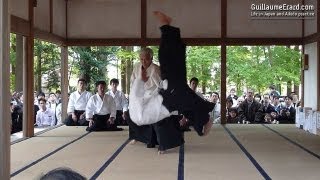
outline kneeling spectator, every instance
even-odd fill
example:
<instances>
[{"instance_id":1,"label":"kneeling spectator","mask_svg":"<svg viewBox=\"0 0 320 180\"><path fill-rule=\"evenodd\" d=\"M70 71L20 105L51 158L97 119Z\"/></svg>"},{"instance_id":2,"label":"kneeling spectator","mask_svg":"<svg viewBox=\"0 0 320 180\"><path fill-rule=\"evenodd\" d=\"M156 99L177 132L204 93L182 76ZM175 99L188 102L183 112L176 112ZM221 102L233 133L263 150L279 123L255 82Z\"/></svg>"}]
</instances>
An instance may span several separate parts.
<instances>
[{"instance_id":1,"label":"kneeling spectator","mask_svg":"<svg viewBox=\"0 0 320 180\"><path fill-rule=\"evenodd\" d=\"M55 116L55 112L49 108L46 107L46 99L42 98L41 97L38 101L39 105L39 109L41 109L37 112L36 119L36 126L40 126L38 127L45 126L54 126L56 123Z\"/></svg>"},{"instance_id":2,"label":"kneeling spectator","mask_svg":"<svg viewBox=\"0 0 320 180\"><path fill-rule=\"evenodd\" d=\"M67 111L69 115L67 119L65 120L65 124L68 126L88 126L88 121L86 121L85 114L85 109L89 99L92 95L91 93L85 90L86 88L86 83L85 79L79 79L78 81L77 90L71 94L69 99Z\"/></svg>"},{"instance_id":3,"label":"kneeling spectator","mask_svg":"<svg viewBox=\"0 0 320 180\"><path fill-rule=\"evenodd\" d=\"M109 95L105 94L106 82L104 81L98 81L96 84L97 91L98 91L96 95L91 96L87 104L86 109L86 115L88 122L89 120L89 125L87 129L85 130L90 131L118 131L123 130L122 128L118 128L115 123L116 111L116 105L114 99Z\"/></svg>"}]
</instances>

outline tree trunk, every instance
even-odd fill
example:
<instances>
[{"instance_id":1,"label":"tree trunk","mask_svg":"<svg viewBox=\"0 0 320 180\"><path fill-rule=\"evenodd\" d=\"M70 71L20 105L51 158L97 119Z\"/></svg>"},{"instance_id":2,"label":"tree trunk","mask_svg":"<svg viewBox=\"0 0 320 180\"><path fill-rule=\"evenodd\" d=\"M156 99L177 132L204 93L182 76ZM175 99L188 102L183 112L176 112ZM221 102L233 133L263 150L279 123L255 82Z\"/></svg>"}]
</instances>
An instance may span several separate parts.
<instances>
[{"instance_id":1,"label":"tree trunk","mask_svg":"<svg viewBox=\"0 0 320 180\"><path fill-rule=\"evenodd\" d=\"M37 57L37 65L36 69L37 75L36 83L36 87L35 89L39 92L43 91L42 90L41 86L42 84L41 80L42 74L41 68L42 66L42 62L41 51L38 51L36 55Z\"/></svg>"},{"instance_id":2,"label":"tree trunk","mask_svg":"<svg viewBox=\"0 0 320 180\"><path fill-rule=\"evenodd\" d=\"M121 90L124 92L122 93L126 93L126 59L121 59L120 62L120 74ZM121 48L126 51L127 51L127 46L122 46Z\"/></svg>"},{"instance_id":3,"label":"tree trunk","mask_svg":"<svg viewBox=\"0 0 320 180\"><path fill-rule=\"evenodd\" d=\"M15 91L19 92L23 91L23 80L22 82L23 76L23 50L24 52L23 45L23 36L19 35L16 35L16 61L15 78Z\"/></svg>"},{"instance_id":4,"label":"tree trunk","mask_svg":"<svg viewBox=\"0 0 320 180\"><path fill-rule=\"evenodd\" d=\"M293 82L289 81L287 83L287 94L285 95L290 95L290 94L292 91L292 83Z\"/></svg>"},{"instance_id":5,"label":"tree trunk","mask_svg":"<svg viewBox=\"0 0 320 180\"><path fill-rule=\"evenodd\" d=\"M126 91L123 93L128 94L129 94L130 90L130 80L133 69L133 59L131 59L127 61L126 76ZM133 51L133 46L132 49Z\"/></svg>"}]
</instances>

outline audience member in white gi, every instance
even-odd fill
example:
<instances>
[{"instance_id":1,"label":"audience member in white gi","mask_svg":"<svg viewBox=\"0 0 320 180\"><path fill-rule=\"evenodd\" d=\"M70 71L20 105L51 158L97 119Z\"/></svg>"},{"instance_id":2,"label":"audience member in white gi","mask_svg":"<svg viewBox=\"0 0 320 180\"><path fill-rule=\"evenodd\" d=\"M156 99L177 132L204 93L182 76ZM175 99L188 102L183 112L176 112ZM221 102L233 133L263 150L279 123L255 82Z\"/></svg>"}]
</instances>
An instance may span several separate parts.
<instances>
[{"instance_id":1,"label":"audience member in white gi","mask_svg":"<svg viewBox=\"0 0 320 180\"><path fill-rule=\"evenodd\" d=\"M253 95L254 91L249 89L247 90L246 99L239 105L238 110L239 115L242 122L243 123L262 123L263 121L263 107L261 103L254 99Z\"/></svg>"},{"instance_id":2,"label":"audience member in white gi","mask_svg":"<svg viewBox=\"0 0 320 180\"><path fill-rule=\"evenodd\" d=\"M126 121L125 120L127 116L128 118L128 101L125 96L124 93L118 90L117 89L117 88L119 84L119 80L114 78L115 79L111 79L110 82L111 90L110 90L106 93L111 96L114 100L116 104L116 110L117 110L115 122L116 125L127 125Z\"/></svg>"},{"instance_id":3,"label":"audience member in white gi","mask_svg":"<svg viewBox=\"0 0 320 180\"><path fill-rule=\"evenodd\" d=\"M99 81L97 82L96 83L97 92L95 95L91 96L87 104L86 109L86 117L89 122L89 125L86 130L89 131L119 131L123 130L122 128L118 128L116 124L115 125L116 109L116 104L114 100L110 95L106 94L105 95L106 83L105 81Z\"/></svg>"},{"instance_id":4,"label":"audience member in white gi","mask_svg":"<svg viewBox=\"0 0 320 180\"><path fill-rule=\"evenodd\" d=\"M214 124L218 124L218 123L220 124L221 122L220 118L221 106L219 100L219 94L217 92L213 92L211 96L211 102L216 104L212 112L210 112L210 117L213 121Z\"/></svg>"},{"instance_id":5,"label":"audience member in white gi","mask_svg":"<svg viewBox=\"0 0 320 180\"><path fill-rule=\"evenodd\" d=\"M36 126L40 127L47 126L54 126L56 123L55 114L53 110L49 108L46 107L46 99L42 98L41 97L38 101L40 110L37 112L36 119Z\"/></svg>"},{"instance_id":6,"label":"audience member in white gi","mask_svg":"<svg viewBox=\"0 0 320 180\"><path fill-rule=\"evenodd\" d=\"M67 111L69 115L67 119L65 120L65 124L68 126L88 126L88 121L86 121L85 114L86 105L87 105L89 99L92 95L90 92L86 91L86 82L84 79L80 79L78 80L77 91L71 93L69 100Z\"/></svg>"}]
</instances>

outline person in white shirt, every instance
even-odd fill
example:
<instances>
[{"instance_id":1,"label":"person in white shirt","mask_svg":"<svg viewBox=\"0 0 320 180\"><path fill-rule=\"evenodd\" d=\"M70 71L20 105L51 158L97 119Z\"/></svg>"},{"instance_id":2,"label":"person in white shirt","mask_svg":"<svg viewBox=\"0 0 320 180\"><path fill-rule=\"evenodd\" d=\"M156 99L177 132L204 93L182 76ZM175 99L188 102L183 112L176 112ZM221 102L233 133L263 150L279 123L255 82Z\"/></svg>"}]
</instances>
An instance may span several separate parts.
<instances>
[{"instance_id":1,"label":"person in white shirt","mask_svg":"<svg viewBox=\"0 0 320 180\"><path fill-rule=\"evenodd\" d=\"M54 111L53 111L49 108L46 107L46 99L42 98L41 97L38 101L40 110L37 112L36 117L36 126L40 127L47 126L54 126L56 124L55 115Z\"/></svg>"},{"instance_id":2,"label":"person in white shirt","mask_svg":"<svg viewBox=\"0 0 320 180\"><path fill-rule=\"evenodd\" d=\"M116 125L127 125L126 121L125 120L126 118L124 117L128 117L128 101L124 94L121 91L117 90L117 88L119 84L119 80L114 78L110 80L111 91L110 89L107 93L107 94L111 96L114 100L116 104L116 110L117 110L115 122Z\"/></svg>"},{"instance_id":3,"label":"person in white shirt","mask_svg":"<svg viewBox=\"0 0 320 180\"><path fill-rule=\"evenodd\" d=\"M65 124L68 126L88 126L88 121L86 121L85 115L85 111L87 103L92 94L84 89L86 89L86 83L85 79L79 79L78 82L77 89L78 90L70 94L67 110L67 111L69 115L67 119L65 120Z\"/></svg>"},{"instance_id":4,"label":"person in white shirt","mask_svg":"<svg viewBox=\"0 0 320 180\"><path fill-rule=\"evenodd\" d=\"M91 96L87 104L86 109L86 117L89 124L86 130L89 131L119 131L123 130L122 128L118 128L116 124L115 125L116 109L116 104L113 98L107 94L105 94L106 82L104 81L100 81L96 82L97 93L95 95Z\"/></svg>"},{"instance_id":5,"label":"person in white shirt","mask_svg":"<svg viewBox=\"0 0 320 180\"><path fill-rule=\"evenodd\" d=\"M221 122L220 118L221 116L220 114L221 110L221 106L219 102L219 94L217 92L213 92L211 96L211 102L216 104L213 110L213 111L210 112L210 116L212 119L214 124L220 124Z\"/></svg>"}]
</instances>

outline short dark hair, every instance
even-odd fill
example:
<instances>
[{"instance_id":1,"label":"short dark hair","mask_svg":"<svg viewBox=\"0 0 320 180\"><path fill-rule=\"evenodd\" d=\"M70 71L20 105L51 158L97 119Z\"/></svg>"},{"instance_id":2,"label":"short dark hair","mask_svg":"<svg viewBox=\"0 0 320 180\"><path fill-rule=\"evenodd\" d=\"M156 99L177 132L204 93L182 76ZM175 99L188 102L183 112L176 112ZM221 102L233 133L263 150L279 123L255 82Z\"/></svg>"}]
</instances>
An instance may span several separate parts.
<instances>
[{"instance_id":1,"label":"short dark hair","mask_svg":"<svg viewBox=\"0 0 320 180\"><path fill-rule=\"evenodd\" d=\"M292 102L293 98L292 96L287 96L283 99L287 99L287 98L291 100Z\"/></svg>"},{"instance_id":2,"label":"short dark hair","mask_svg":"<svg viewBox=\"0 0 320 180\"><path fill-rule=\"evenodd\" d=\"M37 95L37 97L42 96L46 97L44 96L46 95L42 92L39 92Z\"/></svg>"},{"instance_id":3,"label":"short dark hair","mask_svg":"<svg viewBox=\"0 0 320 180\"><path fill-rule=\"evenodd\" d=\"M99 81L97 81L95 85L96 85L96 88L98 85L102 85L106 86L106 82L103 80Z\"/></svg>"},{"instance_id":4,"label":"short dark hair","mask_svg":"<svg viewBox=\"0 0 320 180\"><path fill-rule=\"evenodd\" d=\"M46 103L48 101L44 98L39 98L38 101L39 105L41 101L42 101Z\"/></svg>"},{"instance_id":5,"label":"short dark hair","mask_svg":"<svg viewBox=\"0 0 320 180\"><path fill-rule=\"evenodd\" d=\"M80 78L78 81L78 83L81 81L85 83L86 85L86 80L84 78Z\"/></svg>"},{"instance_id":6,"label":"short dark hair","mask_svg":"<svg viewBox=\"0 0 320 180\"><path fill-rule=\"evenodd\" d=\"M110 80L110 86L113 82L115 84L119 84L119 80L115 78L114 78Z\"/></svg>"},{"instance_id":7,"label":"short dark hair","mask_svg":"<svg viewBox=\"0 0 320 180\"><path fill-rule=\"evenodd\" d=\"M199 79L195 77L192 77L189 82L191 85L192 81L194 81L198 84L199 83Z\"/></svg>"},{"instance_id":8,"label":"short dark hair","mask_svg":"<svg viewBox=\"0 0 320 180\"><path fill-rule=\"evenodd\" d=\"M220 98L218 92L212 92L212 94L214 94L218 96L218 98Z\"/></svg>"},{"instance_id":9,"label":"short dark hair","mask_svg":"<svg viewBox=\"0 0 320 180\"><path fill-rule=\"evenodd\" d=\"M228 97L226 100L226 102L228 102L232 104L233 106L233 101L232 97Z\"/></svg>"},{"instance_id":10,"label":"short dark hair","mask_svg":"<svg viewBox=\"0 0 320 180\"><path fill-rule=\"evenodd\" d=\"M40 176L40 180L86 180L86 178L80 174L76 172L69 168L57 168L50 171L41 177Z\"/></svg>"},{"instance_id":11,"label":"short dark hair","mask_svg":"<svg viewBox=\"0 0 320 180\"><path fill-rule=\"evenodd\" d=\"M238 109L235 107L231 107L229 110L229 112L236 112L234 113L238 114Z\"/></svg>"},{"instance_id":12,"label":"short dark hair","mask_svg":"<svg viewBox=\"0 0 320 180\"><path fill-rule=\"evenodd\" d=\"M270 85L269 88L270 89L275 90L275 86L274 85Z\"/></svg>"}]
</instances>

